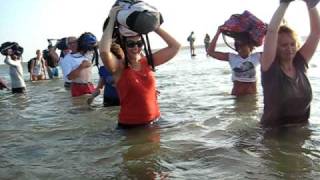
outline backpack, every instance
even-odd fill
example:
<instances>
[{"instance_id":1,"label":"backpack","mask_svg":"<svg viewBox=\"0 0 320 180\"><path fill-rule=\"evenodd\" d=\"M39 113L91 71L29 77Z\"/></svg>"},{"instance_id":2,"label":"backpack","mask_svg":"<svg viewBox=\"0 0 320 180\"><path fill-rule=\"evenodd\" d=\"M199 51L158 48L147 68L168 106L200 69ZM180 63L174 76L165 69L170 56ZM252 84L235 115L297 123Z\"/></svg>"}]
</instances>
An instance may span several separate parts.
<instances>
[{"instance_id":1,"label":"backpack","mask_svg":"<svg viewBox=\"0 0 320 180\"><path fill-rule=\"evenodd\" d=\"M130 64L126 54L126 44L125 46L126 37L131 36L141 36L144 46L145 56L147 57L148 63L152 68L153 71L155 71L155 66L153 60L151 48L148 33L153 31L157 28L163 23L163 19L160 13L157 9L150 5L142 1L138 0L117 0L114 6L119 6L123 8L118 12L114 26L113 38L116 39L116 43L119 43L122 49L124 50L126 68ZM103 31L109 22L109 18L107 18L103 25Z\"/></svg>"},{"instance_id":2,"label":"backpack","mask_svg":"<svg viewBox=\"0 0 320 180\"><path fill-rule=\"evenodd\" d=\"M7 50L9 49L13 49L13 47L19 45L15 42L5 42L1 44L0 49L0 53L5 56L7 55Z\"/></svg>"},{"instance_id":3,"label":"backpack","mask_svg":"<svg viewBox=\"0 0 320 180\"><path fill-rule=\"evenodd\" d=\"M29 73L31 73L31 68L32 62L36 59L34 58L30 59L27 63L27 68Z\"/></svg>"},{"instance_id":4,"label":"backpack","mask_svg":"<svg viewBox=\"0 0 320 180\"><path fill-rule=\"evenodd\" d=\"M68 49L67 41L67 37L65 37L63 38L58 40L55 46L60 50L62 51Z\"/></svg>"},{"instance_id":5,"label":"backpack","mask_svg":"<svg viewBox=\"0 0 320 180\"><path fill-rule=\"evenodd\" d=\"M137 0L118 0L115 4L115 5L119 5L123 8L118 12L117 17L117 21L120 25L119 29L121 34L125 36L127 35L125 34L131 34L130 30L133 31L138 34L146 34L152 31L153 31L163 23L163 19L159 11L154 7L150 5L143 1Z\"/></svg>"},{"instance_id":6,"label":"backpack","mask_svg":"<svg viewBox=\"0 0 320 180\"><path fill-rule=\"evenodd\" d=\"M234 14L219 28L221 29L223 34L231 37L236 39L240 39L244 37L248 38L252 41L255 46L259 46L262 45L264 37L266 33L267 29L267 24L262 21L248 11L245 11L241 14Z\"/></svg>"}]
</instances>

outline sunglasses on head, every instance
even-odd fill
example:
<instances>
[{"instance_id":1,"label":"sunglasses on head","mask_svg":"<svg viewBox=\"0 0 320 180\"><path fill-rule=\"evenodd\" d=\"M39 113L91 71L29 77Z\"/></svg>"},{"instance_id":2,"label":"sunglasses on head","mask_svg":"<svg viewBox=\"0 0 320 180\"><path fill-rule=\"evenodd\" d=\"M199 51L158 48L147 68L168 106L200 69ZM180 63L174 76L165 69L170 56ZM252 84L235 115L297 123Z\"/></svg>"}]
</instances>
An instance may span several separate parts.
<instances>
[{"instance_id":1,"label":"sunglasses on head","mask_svg":"<svg viewBox=\"0 0 320 180\"><path fill-rule=\"evenodd\" d=\"M136 46L136 44L138 48L141 48L143 45L143 41L141 40L135 41L131 40L127 40L126 45L128 48L132 48Z\"/></svg>"}]
</instances>

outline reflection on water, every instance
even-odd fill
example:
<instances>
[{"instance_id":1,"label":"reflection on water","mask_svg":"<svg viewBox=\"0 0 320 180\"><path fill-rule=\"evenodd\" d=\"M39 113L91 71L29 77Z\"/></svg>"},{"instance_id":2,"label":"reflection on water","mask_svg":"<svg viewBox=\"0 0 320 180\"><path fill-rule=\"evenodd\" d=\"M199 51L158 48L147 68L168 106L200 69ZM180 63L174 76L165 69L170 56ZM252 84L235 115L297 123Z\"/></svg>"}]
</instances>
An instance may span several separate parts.
<instances>
[{"instance_id":1,"label":"reflection on water","mask_svg":"<svg viewBox=\"0 0 320 180\"><path fill-rule=\"evenodd\" d=\"M63 81L59 79L51 81L27 82L27 95L14 95L6 91L0 91L0 179L136 179L320 179L320 102L320 96L319 66L310 66L310 80L313 87L314 97L312 104L310 125L302 127L290 127L269 131L260 128L259 121L262 111L262 89L258 82L258 95L238 98L229 95L232 85L230 78L230 71L227 63L214 60L205 56L205 52L197 51L197 56L191 59L188 50L182 50L174 60L160 67L156 72L158 88L160 92L159 101L163 119L153 126L133 129L117 129L117 122L119 107L102 107L102 96L96 98L91 107L86 104L86 97L70 98L70 92L63 88ZM0 66L0 75L6 77L7 66Z\"/></svg>"},{"instance_id":2,"label":"reflection on water","mask_svg":"<svg viewBox=\"0 0 320 180\"><path fill-rule=\"evenodd\" d=\"M162 172L161 163L161 158L159 157L160 151L160 130L158 125L151 125L153 126L144 127L133 129L126 129L122 132L125 138L121 141L121 146L127 147L127 150L122 153L123 165L123 170L120 176L124 178L128 177L131 179L149 179L164 178L166 174Z\"/></svg>"},{"instance_id":3,"label":"reflection on water","mask_svg":"<svg viewBox=\"0 0 320 180\"><path fill-rule=\"evenodd\" d=\"M318 162L313 160L319 159L320 155L318 150L314 149L310 144L312 132L308 127L286 127L283 128L266 131L262 143L267 149L263 157L266 161L268 167L271 168L274 173L274 176L286 179L312 179L319 175L320 166Z\"/></svg>"}]
</instances>

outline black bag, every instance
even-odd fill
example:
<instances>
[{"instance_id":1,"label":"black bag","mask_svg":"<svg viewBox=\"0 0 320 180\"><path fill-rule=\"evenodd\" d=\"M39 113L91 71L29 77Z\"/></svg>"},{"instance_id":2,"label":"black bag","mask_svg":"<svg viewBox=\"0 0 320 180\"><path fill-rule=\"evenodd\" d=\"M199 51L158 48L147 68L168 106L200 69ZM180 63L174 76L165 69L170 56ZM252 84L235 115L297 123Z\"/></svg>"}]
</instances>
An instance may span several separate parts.
<instances>
[{"instance_id":1,"label":"black bag","mask_svg":"<svg viewBox=\"0 0 320 180\"><path fill-rule=\"evenodd\" d=\"M154 7L142 1L134 1L118 0L116 4L122 6L122 9L118 12L117 17L117 22L121 25L128 29L133 31L139 34L146 34L153 31L163 23L163 19L162 16L158 10ZM120 30L121 32L121 27Z\"/></svg>"},{"instance_id":2,"label":"black bag","mask_svg":"<svg viewBox=\"0 0 320 180\"><path fill-rule=\"evenodd\" d=\"M8 48L9 49L13 49L13 47L19 45L15 42L4 42L6 43L2 43L0 47L0 53L5 56L9 55L7 53Z\"/></svg>"}]
</instances>

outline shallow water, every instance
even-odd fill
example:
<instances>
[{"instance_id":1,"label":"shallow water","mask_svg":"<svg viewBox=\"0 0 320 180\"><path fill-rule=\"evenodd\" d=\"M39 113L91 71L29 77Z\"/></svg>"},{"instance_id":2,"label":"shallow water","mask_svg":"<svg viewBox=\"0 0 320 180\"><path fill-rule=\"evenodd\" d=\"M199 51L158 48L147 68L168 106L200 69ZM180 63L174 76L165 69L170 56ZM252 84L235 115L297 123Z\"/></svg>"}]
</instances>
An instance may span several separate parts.
<instances>
[{"instance_id":1,"label":"shallow water","mask_svg":"<svg viewBox=\"0 0 320 180\"><path fill-rule=\"evenodd\" d=\"M314 96L309 126L287 128L270 131L265 131L258 126L263 107L260 83L258 96L250 96L237 99L229 95L232 85L228 64L206 57L203 50L198 50L196 58L191 59L187 50L181 50L174 60L158 68L156 73L160 92L159 101L163 118L152 126L125 130L117 129L117 121L118 107L102 107L102 98L98 97L91 108L85 104L86 97L76 98L71 98L70 93L63 88L63 83L61 79L38 82L27 82L27 95L13 95L4 91L0 91L0 179L136 179L320 179L320 88L318 54L316 54L310 66L309 75L313 90ZM0 75L8 80L7 66L0 66Z\"/></svg>"}]
</instances>

